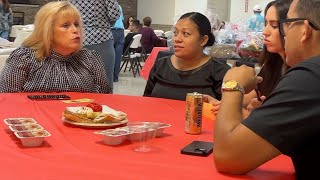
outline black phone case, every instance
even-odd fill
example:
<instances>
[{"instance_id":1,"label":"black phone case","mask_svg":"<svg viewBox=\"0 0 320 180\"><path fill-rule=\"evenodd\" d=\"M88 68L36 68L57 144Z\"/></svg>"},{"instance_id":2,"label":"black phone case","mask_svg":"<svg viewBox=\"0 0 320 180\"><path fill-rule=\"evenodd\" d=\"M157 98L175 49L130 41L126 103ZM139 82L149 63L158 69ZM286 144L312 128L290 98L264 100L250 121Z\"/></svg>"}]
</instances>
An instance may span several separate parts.
<instances>
[{"instance_id":1,"label":"black phone case","mask_svg":"<svg viewBox=\"0 0 320 180\"><path fill-rule=\"evenodd\" d=\"M205 157L211 154L213 150L213 144L212 142L198 141L193 141L193 142L189 144L182 149L181 150L181 154L191 155L198 156L203 156Z\"/></svg>"},{"instance_id":2,"label":"black phone case","mask_svg":"<svg viewBox=\"0 0 320 180\"><path fill-rule=\"evenodd\" d=\"M64 94L56 95L50 95L44 94L46 95L28 95L28 98L32 100L69 100L70 98L70 97Z\"/></svg>"}]
</instances>

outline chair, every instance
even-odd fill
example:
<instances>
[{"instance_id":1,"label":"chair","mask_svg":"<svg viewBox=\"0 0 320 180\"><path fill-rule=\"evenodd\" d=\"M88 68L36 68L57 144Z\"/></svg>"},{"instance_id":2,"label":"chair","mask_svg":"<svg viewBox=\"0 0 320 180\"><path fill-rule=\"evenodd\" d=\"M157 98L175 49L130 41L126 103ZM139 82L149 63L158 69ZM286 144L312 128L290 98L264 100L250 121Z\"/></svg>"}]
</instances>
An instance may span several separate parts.
<instances>
[{"instance_id":1,"label":"chair","mask_svg":"<svg viewBox=\"0 0 320 180\"><path fill-rule=\"evenodd\" d=\"M124 36L125 38L127 34L130 33L130 30L126 29L124 31Z\"/></svg>"},{"instance_id":2,"label":"chair","mask_svg":"<svg viewBox=\"0 0 320 180\"><path fill-rule=\"evenodd\" d=\"M19 32L20 31L26 26L23 25L13 25L11 29L10 35L8 36L15 38L16 38L16 37Z\"/></svg>"},{"instance_id":3,"label":"chair","mask_svg":"<svg viewBox=\"0 0 320 180\"><path fill-rule=\"evenodd\" d=\"M12 46L13 48L17 48L21 46L22 42L32 33L32 31L26 30L21 30L17 35L16 39L14 41Z\"/></svg>"},{"instance_id":4,"label":"chair","mask_svg":"<svg viewBox=\"0 0 320 180\"><path fill-rule=\"evenodd\" d=\"M165 33L164 31L164 35L166 38L170 38L168 37L172 36L172 31L166 31Z\"/></svg>"},{"instance_id":5,"label":"chair","mask_svg":"<svg viewBox=\"0 0 320 180\"><path fill-rule=\"evenodd\" d=\"M1 73L5 65L6 61L9 56L10 55L0 55L0 73Z\"/></svg>"},{"instance_id":6,"label":"chair","mask_svg":"<svg viewBox=\"0 0 320 180\"><path fill-rule=\"evenodd\" d=\"M158 36L162 36L164 33L164 31L162 30L154 30L154 33Z\"/></svg>"},{"instance_id":7,"label":"chair","mask_svg":"<svg viewBox=\"0 0 320 180\"><path fill-rule=\"evenodd\" d=\"M138 50L141 46L141 45L140 41L142 36L141 34L137 34L133 36L133 39L130 44L125 51L123 55L123 62L120 68L121 71L124 66L125 66L124 71L125 72L127 68L129 61L130 63L129 72L131 69L135 78L137 73L140 75L140 68L142 68L141 64L140 63L141 54Z\"/></svg>"}]
</instances>

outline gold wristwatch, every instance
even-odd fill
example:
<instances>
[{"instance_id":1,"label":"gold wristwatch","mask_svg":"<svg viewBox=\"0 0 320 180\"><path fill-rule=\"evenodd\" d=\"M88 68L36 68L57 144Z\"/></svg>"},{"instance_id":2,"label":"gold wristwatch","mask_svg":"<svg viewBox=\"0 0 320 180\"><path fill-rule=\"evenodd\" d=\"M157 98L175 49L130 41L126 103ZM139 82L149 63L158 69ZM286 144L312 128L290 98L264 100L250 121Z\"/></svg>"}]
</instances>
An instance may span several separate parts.
<instances>
[{"instance_id":1,"label":"gold wristwatch","mask_svg":"<svg viewBox=\"0 0 320 180\"><path fill-rule=\"evenodd\" d=\"M236 81L234 80L229 80L225 82L222 85L222 91L239 91L243 94L245 94L244 88Z\"/></svg>"}]
</instances>

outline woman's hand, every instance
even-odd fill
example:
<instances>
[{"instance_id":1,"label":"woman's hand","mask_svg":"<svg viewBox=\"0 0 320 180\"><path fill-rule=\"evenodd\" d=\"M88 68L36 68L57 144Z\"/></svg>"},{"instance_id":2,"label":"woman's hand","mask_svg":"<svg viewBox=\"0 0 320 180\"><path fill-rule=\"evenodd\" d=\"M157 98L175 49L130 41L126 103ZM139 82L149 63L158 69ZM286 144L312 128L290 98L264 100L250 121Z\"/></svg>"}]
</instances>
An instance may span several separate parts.
<instances>
[{"instance_id":1,"label":"woman's hand","mask_svg":"<svg viewBox=\"0 0 320 180\"><path fill-rule=\"evenodd\" d=\"M249 103L249 104L246 109L248 110L248 115L255 109L261 106L263 101L266 99L266 96L261 96L260 99L261 97L261 101L260 101L256 98L251 99Z\"/></svg>"},{"instance_id":2,"label":"woman's hand","mask_svg":"<svg viewBox=\"0 0 320 180\"><path fill-rule=\"evenodd\" d=\"M220 103L221 103L220 101L210 96L205 94L204 96L203 94L203 101L212 105L213 106L211 110L211 112L215 115L217 115L220 107Z\"/></svg>"}]
</instances>

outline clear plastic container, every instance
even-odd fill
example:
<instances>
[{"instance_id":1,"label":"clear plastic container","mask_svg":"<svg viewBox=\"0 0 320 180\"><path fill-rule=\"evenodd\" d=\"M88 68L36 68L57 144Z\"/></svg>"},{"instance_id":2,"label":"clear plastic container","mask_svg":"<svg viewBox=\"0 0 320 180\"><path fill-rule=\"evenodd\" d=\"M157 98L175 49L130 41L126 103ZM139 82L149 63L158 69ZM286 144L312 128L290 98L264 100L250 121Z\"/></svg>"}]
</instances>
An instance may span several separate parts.
<instances>
[{"instance_id":1,"label":"clear plastic container","mask_svg":"<svg viewBox=\"0 0 320 180\"><path fill-rule=\"evenodd\" d=\"M10 125L16 125L31 124L36 124L37 122L32 118L6 118L8 119L4 119L5 124Z\"/></svg>"},{"instance_id":2,"label":"clear plastic container","mask_svg":"<svg viewBox=\"0 0 320 180\"><path fill-rule=\"evenodd\" d=\"M22 124L17 125L9 125L9 129L14 132L19 131L30 131L41 130L44 128L41 125L37 124Z\"/></svg>"},{"instance_id":3,"label":"clear plastic container","mask_svg":"<svg viewBox=\"0 0 320 180\"><path fill-rule=\"evenodd\" d=\"M103 142L108 145L118 145L124 142L127 138L127 135L130 133L126 130L120 129L111 129L107 130L96 132L95 133L103 136Z\"/></svg>"},{"instance_id":4,"label":"clear plastic container","mask_svg":"<svg viewBox=\"0 0 320 180\"><path fill-rule=\"evenodd\" d=\"M17 136L16 137L20 139L23 145L23 146L30 147L34 147L42 145L43 142L46 136L47 137L51 136L51 135L48 131L44 130L39 130L35 131L23 131L19 132L19 131L13 133Z\"/></svg>"}]
</instances>

